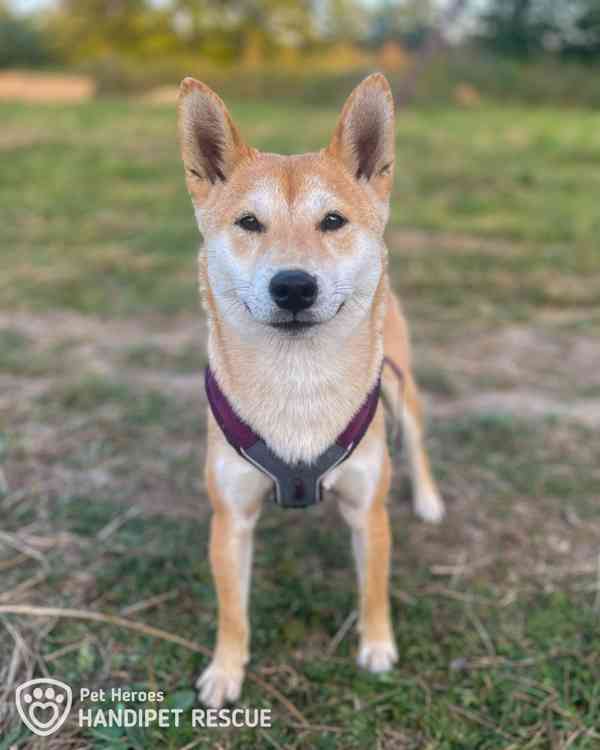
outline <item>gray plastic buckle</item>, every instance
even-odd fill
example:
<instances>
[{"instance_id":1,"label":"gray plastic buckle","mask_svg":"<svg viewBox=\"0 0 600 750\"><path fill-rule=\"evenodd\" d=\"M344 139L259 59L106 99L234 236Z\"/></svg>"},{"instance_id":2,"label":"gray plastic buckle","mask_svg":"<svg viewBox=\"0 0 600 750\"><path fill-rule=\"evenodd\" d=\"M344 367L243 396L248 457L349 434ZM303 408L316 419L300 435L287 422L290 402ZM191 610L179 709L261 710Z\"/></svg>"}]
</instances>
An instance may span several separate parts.
<instances>
[{"instance_id":1,"label":"gray plastic buckle","mask_svg":"<svg viewBox=\"0 0 600 750\"><path fill-rule=\"evenodd\" d=\"M288 464L274 454L267 446L263 440L259 440L249 448L240 450L244 457L263 473L273 480L275 487L274 499L277 504L285 508L303 508L319 503L322 499L322 479L351 453L352 445L347 449L335 443L319 456L314 463L297 462L296 464Z\"/></svg>"}]
</instances>

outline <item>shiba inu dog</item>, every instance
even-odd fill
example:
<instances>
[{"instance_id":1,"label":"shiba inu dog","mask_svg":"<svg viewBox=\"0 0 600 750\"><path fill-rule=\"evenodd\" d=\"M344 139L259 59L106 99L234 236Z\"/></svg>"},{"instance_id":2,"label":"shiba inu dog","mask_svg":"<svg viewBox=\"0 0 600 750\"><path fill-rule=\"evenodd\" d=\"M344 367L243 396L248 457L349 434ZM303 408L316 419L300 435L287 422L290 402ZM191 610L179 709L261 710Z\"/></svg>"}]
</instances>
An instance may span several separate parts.
<instances>
[{"instance_id":1,"label":"shiba inu dog","mask_svg":"<svg viewBox=\"0 0 600 750\"><path fill-rule=\"evenodd\" d=\"M322 490L331 490L351 531L360 595L358 665L376 673L390 669L397 658L388 605L390 534L386 503L392 469L385 436L384 411L378 397L380 387L401 414L413 485L415 513L422 518L436 523L445 513L423 448L421 405L412 373L407 324L389 283L384 239L394 167L394 107L389 85L381 74L366 78L347 99L329 145L317 153L288 156L260 152L246 144L221 99L208 86L188 77L182 82L178 106L178 129L187 185L204 244L199 257L199 279L208 321L208 368L205 382L209 401L206 481L212 508L210 559L218 596L219 624L214 660L198 680L201 701L214 708L239 697L249 653L248 599L252 556L252 534L263 502L274 489L278 504L299 507L319 501ZM401 405L397 398L399 378L403 383Z\"/></svg>"}]
</instances>

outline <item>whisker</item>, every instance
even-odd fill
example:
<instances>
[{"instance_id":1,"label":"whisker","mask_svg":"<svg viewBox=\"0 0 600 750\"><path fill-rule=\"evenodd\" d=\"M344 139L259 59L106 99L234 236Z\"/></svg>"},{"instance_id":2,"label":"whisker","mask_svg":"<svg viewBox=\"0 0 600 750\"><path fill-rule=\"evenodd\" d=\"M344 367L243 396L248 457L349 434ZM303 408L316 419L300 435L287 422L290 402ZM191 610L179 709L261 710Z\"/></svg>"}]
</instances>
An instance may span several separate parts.
<instances>
[{"instance_id":1,"label":"whisker","mask_svg":"<svg viewBox=\"0 0 600 750\"><path fill-rule=\"evenodd\" d=\"M242 293L247 291L252 287L249 283L244 285L234 286L222 291L222 295L227 296L234 294Z\"/></svg>"}]
</instances>

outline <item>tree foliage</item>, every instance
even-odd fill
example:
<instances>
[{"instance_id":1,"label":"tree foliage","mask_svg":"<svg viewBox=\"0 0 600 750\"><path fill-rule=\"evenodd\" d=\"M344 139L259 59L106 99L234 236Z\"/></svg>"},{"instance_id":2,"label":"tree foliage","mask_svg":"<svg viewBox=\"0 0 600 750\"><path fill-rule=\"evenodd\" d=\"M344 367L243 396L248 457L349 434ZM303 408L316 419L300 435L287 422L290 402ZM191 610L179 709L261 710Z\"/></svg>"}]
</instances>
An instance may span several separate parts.
<instances>
[{"instance_id":1,"label":"tree foliage","mask_svg":"<svg viewBox=\"0 0 600 750\"><path fill-rule=\"evenodd\" d=\"M31 19L21 18L12 15L4 4L0 3L0 68L15 67L40 67L53 61L53 55L45 37Z\"/></svg>"},{"instance_id":2,"label":"tree foliage","mask_svg":"<svg viewBox=\"0 0 600 750\"><path fill-rule=\"evenodd\" d=\"M40 66L52 59L52 49L67 63L112 66L119 69L197 60L208 66L221 67L236 63L250 69L269 64L303 67L307 52L319 52L324 60L336 58L341 69L345 60L358 60L364 52L394 47L417 57L436 35L441 39L448 30L439 26L451 26L443 11L455 3L436 0L382 0L377 3L360 0L159 0L55 0L50 9L28 19L8 13L9 0L0 0L0 66ZM600 59L600 0L467 0L459 5L470 10L474 38L497 55L519 59L551 56L592 62ZM458 41L469 42L470 36L465 31Z\"/></svg>"},{"instance_id":3,"label":"tree foliage","mask_svg":"<svg viewBox=\"0 0 600 750\"><path fill-rule=\"evenodd\" d=\"M503 55L521 58L530 58L542 54L551 54L588 60L600 59L600 0L506 0L489 0L480 17L482 42L492 51Z\"/></svg>"},{"instance_id":4,"label":"tree foliage","mask_svg":"<svg viewBox=\"0 0 600 750\"><path fill-rule=\"evenodd\" d=\"M75 61L95 59L113 54L130 59L155 59L159 56L200 55L217 63L228 62L243 58L247 47L252 47L252 54L267 55L271 49L284 46L302 46L315 35L312 3L307 0L206 0L174 0L159 4L146 0L61 0L50 22L51 29L70 58Z\"/></svg>"}]
</instances>

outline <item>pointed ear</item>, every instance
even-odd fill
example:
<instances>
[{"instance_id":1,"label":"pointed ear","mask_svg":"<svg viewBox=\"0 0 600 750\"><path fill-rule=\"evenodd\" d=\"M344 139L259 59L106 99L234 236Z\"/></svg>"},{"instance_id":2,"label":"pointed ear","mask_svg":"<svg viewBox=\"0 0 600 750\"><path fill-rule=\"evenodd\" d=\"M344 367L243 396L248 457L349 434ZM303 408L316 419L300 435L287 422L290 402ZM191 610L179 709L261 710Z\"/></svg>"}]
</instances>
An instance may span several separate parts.
<instances>
[{"instance_id":1,"label":"pointed ear","mask_svg":"<svg viewBox=\"0 0 600 750\"><path fill-rule=\"evenodd\" d=\"M178 101L178 129L181 154L185 169L188 188L193 198L199 203L205 199L213 186L228 179L238 163L245 157L252 155L253 151L245 145L222 100L206 85L192 78L187 77L181 83Z\"/></svg>"},{"instance_id":2,"label":"pointed ear","mask_svg":"<svg viewBox=\"0 0 600 750\"><path fill-rule=\"evenodd\" d=\"M387 199L392 188L395 150L394 109L393 97L388 82L382 74L378 73L368 77L357 86L346 101L331 141L326 150L328 154L340 160L357 180L365 180L372 185L381 199Z\"/></svg>"}]
</instances>

